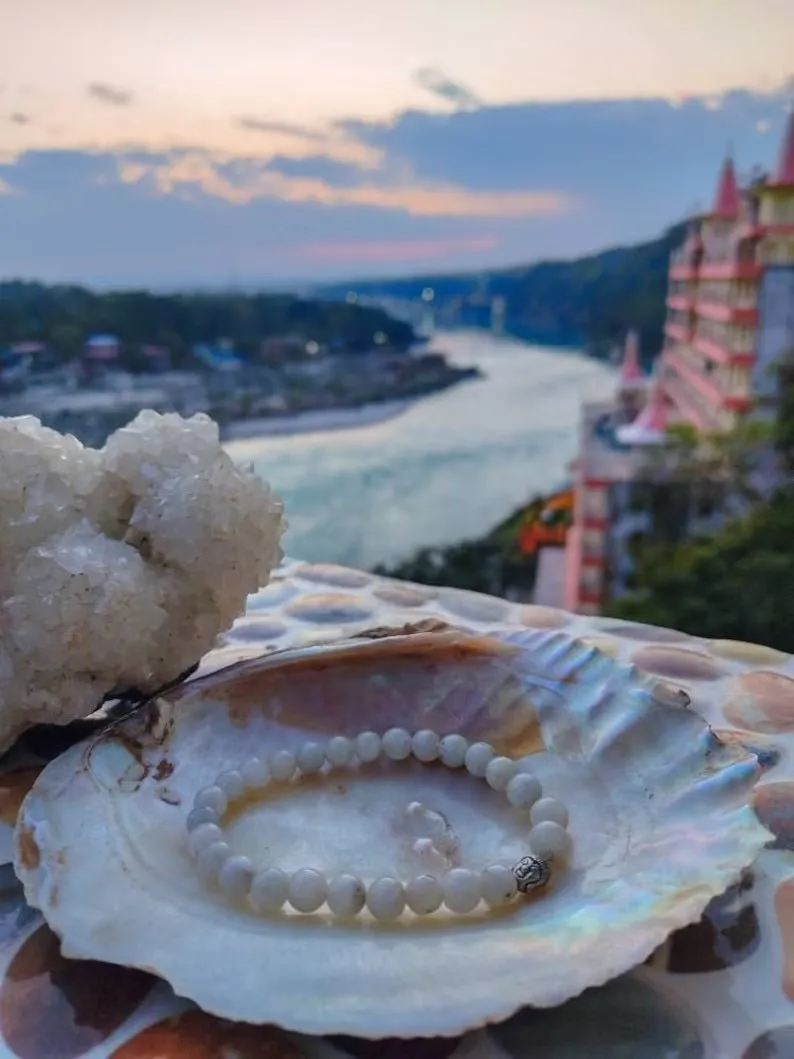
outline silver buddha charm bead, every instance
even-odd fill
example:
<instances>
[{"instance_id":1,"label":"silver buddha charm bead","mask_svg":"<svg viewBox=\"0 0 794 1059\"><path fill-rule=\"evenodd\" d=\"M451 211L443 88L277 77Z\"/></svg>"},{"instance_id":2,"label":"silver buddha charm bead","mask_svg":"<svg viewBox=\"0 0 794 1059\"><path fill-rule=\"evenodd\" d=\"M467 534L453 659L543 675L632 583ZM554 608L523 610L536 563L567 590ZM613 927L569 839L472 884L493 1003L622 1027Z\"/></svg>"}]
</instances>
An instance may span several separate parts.
<instances>
[{"instance_id":1,"label":"silver buddha charm bead","mask_svg":"<svg viewBox=\"0 0 794 1059\"><path fill-rule=\"evenodd\" d=\"M512 869L515 878L518 891L522 893L527 893L533 890L544 887L549 881L551 872L548 862L532 856L525 856Z\"/></svg>"}]
</instances>

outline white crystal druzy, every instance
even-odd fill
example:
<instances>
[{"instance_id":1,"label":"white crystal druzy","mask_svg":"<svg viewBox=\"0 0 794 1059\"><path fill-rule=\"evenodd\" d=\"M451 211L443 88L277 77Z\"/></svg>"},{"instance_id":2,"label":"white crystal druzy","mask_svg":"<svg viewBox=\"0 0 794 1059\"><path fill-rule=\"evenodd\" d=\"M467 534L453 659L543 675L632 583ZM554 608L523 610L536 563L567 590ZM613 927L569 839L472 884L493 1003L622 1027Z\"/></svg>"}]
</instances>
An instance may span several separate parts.
<instances>
[{"instance_id":1,"label":"white crystal druzy","mask_svg":"<svg viewBox=\"0 0 794 1059\"><path fill-rule=\"evenodd\" d=\"M281 556L282 506L259 476L235 465L220 446L217 424L202 414L189 419L147 411L110 437L102 451L87 448L74 438L43 427L35 417L0 418L0 749L5 749L22 730L37 722L61 723L90 714L105 695L127 689L153 690L179 676L212 647L216 637L243 611L247 595L265 584Z\"/></svg>"}]
</instances>

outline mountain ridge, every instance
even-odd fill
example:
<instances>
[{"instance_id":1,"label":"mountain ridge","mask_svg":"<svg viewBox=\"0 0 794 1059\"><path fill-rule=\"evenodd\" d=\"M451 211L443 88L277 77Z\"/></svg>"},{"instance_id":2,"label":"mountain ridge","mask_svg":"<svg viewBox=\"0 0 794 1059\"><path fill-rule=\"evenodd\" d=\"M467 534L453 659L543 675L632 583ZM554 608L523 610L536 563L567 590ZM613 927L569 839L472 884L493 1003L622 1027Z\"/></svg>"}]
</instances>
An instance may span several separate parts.
<instances>
[{"instance_id":1,"label":"mountain ridge","mask_svg":"<svg viewBox=\"0 0 794 1059\"><path fill-rule=\"evenodd\" d=\"M673 225L654 240L612 248L571 260L549 260L475 272L423 274L391 279L362 280L314 286L315 297L344 298L351 290L362 296L418 301L425 286L434 288L436 316L441 323L463 326L488 326L490 321L490 300L495 297L505 298L505 332L540 344L584 347L591 355L607 358L631 328L639 332L644 359L652 360L662 348L669 255L684 241L686 223Z\"/></svg>"}]
</instances>

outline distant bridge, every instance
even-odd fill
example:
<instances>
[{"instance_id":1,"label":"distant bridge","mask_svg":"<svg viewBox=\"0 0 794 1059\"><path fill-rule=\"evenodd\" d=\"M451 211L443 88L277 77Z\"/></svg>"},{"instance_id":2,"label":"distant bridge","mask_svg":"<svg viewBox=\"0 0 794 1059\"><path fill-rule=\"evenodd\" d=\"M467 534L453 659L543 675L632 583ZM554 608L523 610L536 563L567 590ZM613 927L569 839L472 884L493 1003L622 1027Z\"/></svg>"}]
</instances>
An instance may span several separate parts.
<instances>
[{"instance_id":1,"label":"distant bridge","mask_svg":"<svg viewBox=\"0 0 794 1059\"><path fill-rule=\"evenodd\" d=\"M360 295L357 299L360 304L374 306L382 309L395 318L410 324L418 334L430 337L438 327L449 328L461 327L464 299L456 297L440 303L419 299L406 299L383 296L374 296ZM496 296L486 300L483 305L493 333L499 335L503 334L505 329L506 303L504 297Z\"/></svg>"}]
</instances>

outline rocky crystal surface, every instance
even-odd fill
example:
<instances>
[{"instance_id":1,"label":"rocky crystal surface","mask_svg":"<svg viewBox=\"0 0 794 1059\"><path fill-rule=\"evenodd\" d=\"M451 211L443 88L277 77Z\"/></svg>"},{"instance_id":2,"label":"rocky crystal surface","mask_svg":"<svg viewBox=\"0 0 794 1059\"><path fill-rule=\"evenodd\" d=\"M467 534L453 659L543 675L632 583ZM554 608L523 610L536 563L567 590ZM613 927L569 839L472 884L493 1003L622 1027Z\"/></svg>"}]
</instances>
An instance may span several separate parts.
<instances>
[{"instance_id":1,"label":"rocky crystal surface","mask_svg":"<svg viewBox=\"0 0 794 1059\"><path fill-rule=\"evenodd\" d=\"M101 451L85 447L79 441L46 428L34 417L0 419L0 750L6 748L22 730L35 723L64 723L92 712L106 695L132 688L149 692L178 677L212 647L216 637L244 610L247 595L265 584L281 555L279 540L285 526L280 503L254 471L237 468L220 447L217 426L203 414L188 419L146 411L110 437Z\"/></svg>"}]
</instances>

